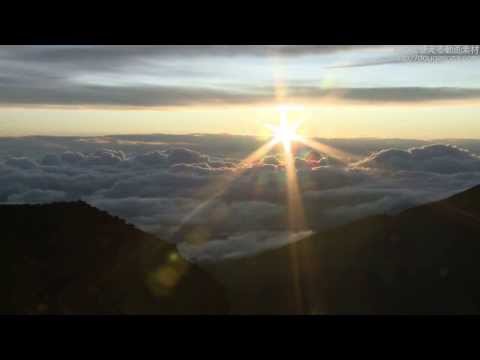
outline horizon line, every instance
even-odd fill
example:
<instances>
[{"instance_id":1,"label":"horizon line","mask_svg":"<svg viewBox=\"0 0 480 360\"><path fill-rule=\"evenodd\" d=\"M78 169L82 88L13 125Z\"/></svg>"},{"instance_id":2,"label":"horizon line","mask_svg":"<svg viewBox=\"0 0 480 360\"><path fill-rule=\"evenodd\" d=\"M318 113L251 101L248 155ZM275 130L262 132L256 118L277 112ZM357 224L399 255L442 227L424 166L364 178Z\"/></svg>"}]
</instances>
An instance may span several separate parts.
<instances>
[{"instance_id":1,"label":"horizon line","mask_svg":"<svg viewBox=\"0 0 480 360\"><path fill-rule=\"evenodd\" d=\"M50 135L42 134L14 135L4 135L0 134L0 139L11 139L34 138L102 138L115 137L138 136L170 136L174 137L197 136L220 136L243 137L257 138L257 139L270 137L248 134L231 133L223 132L213 133L205 132L206 133L195 132L191 133L134 133L102 134L86 134L68 135L54 134ZM419 141L431 142L434 141L452 141L461 140L466 141L470 140L475 141L480 141L480 138L464 137L438 138L387 137L369 136L322 137L320 136L312 136L311 139L338 140L396 140Z\"/></svg>"}]
</instances>

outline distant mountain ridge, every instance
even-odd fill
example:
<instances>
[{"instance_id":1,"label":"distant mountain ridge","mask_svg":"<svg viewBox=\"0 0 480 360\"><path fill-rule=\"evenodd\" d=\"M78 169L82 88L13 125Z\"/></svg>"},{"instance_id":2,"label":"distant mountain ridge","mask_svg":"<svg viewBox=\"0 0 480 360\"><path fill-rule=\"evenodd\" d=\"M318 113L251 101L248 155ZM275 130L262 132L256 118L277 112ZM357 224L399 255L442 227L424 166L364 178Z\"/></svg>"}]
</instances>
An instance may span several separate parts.
<instances>
[{"instance_id":1,"label":"distant mountain ridge","mask_svg":"<svg viewBox=\"0 0 480 360\"><path fill-rule=\"evenodd\" d=\"M0 205L0 261L2 268L0 279L0 314L184 314L227 313L228 309L223 288L204 271L196 266L188 263L179 256L175 247L139 230L122 220L82 202L41 205Z\"/></svg>"},{"instance_id":2,"label":"distant mountain ridge","mask_svg":"<svg viewBox=\"0 0 480 360\"><path fill-rule=\"evenodd\" d=\"M394 216L381 215L368 217L328 231L317 233L311 237L287 246L249 258L230 260L211 265L202 265L228 288L233 313L343 314L480 314L480 185L471 189L444 200L408 209Z\"/></svg>"}]
</instances>

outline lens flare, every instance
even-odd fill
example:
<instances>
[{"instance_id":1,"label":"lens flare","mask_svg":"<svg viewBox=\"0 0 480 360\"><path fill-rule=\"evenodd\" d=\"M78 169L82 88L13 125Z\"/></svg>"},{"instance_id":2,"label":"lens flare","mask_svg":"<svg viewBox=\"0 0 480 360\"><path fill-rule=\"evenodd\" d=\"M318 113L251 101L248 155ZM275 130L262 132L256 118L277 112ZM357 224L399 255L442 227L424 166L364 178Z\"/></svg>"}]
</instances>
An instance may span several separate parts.
<instances>
[{"instance_id":1,"label":"lens flare","mask_svg":"<svg viewBox=\"0 0 480 360\"><path fill-rule=\"evenodd\" d=\"M289 123L287 113L291 110L300 110L304 108L300 106L285 105L277 108L280 114L279 125L265 124L271 130L271 139L238 163L235 170L202 189L199 193L200 197L205 199L202 203L185 216L174 233L180 232L182 228L200 213L213 211L210 206L228 190L234 181L258 163L261 163L264 157L279 144L283 145L285 176L286 174L286 186L285 190L288 215L288 229L292 236L309 228L303 204L302 194L297 173L295 148L291 148L294 142L345 163L351 162L355 157L347 152L309 138L300 136L297 132L302 122ZM314 284L306 269L313 269L317 265L311 261L309 247L293 245L291 249L291 258L288 264L292 278L292 292L298 309L303 313L308 312L313 305L310 300ZM170 289L171 284L176 283L179 273L174 273L170 267L155 274L156 284L160 283L163 291ZM210 232L201 232L195 230L185 240L199 245L210 240Z\"/></svg>"}]
</instances>

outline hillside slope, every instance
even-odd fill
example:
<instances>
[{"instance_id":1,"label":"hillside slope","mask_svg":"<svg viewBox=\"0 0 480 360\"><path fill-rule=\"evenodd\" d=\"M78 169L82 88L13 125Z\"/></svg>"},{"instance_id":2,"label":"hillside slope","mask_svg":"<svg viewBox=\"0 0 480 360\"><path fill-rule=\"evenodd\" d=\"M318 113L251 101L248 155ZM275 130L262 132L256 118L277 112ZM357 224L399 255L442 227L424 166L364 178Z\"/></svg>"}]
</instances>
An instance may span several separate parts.
<instances>
[{"instance_id":1,"label":"hillside slope","mask_svg":"<svg viewBox=\"0 0 480 360\"><path fill-rule=\"evenodd\" d=\"M202 265L212 273L228 290L233 313L245 313L296 314L300 313L361 314L465 314L480 313L480 185L445 200L406 210L395 216L373 216L324 232L285 247L249 258L225 261L217 264Z\"/></svg>"},{"instance_id":2,"label":"hillside slope","mask_svg":"<svg viewBox=\"0 0 480 360\"><path fill-rule=\"evenodd\" d=\"M223 288L201 269L181 259L175 247L141 231L119 219L81 202L41 205L0 205L0 262L2 269L0 276L0 313L5 314L181 314L226 313L228 309Z\"/></svg>"}]
</instances>

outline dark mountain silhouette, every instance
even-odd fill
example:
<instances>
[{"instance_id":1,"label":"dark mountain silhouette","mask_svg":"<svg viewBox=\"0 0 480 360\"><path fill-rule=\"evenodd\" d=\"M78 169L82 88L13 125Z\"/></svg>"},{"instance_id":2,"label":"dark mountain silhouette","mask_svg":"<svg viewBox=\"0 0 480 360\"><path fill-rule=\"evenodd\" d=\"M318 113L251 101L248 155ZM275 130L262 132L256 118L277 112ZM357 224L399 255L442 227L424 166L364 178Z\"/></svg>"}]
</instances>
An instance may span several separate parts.
<instances>
[{"instance_id":1,"label":"dark mountain silhouette","mask_svg":"<svg viewBox=\"0 0 480 360\"><path fill-rule=\"evenodd\" d=\"M373 216L327 231L316 234L309 238L282 248L260 254L253 257L226 261L216 264L202 265L227 287L233 313L290 313L378 314L480 314L480 185L445 200L409 209L394 216Z\"/></svg>"},{"instance_id":2,"label":"dark mountain silhouette","mask_svg":"<svg viewBox=\"0 0 480 360\"><path fill-rule=\"evenodd\" d=\"M203 270L181 259L175 247L141 231L119 219L81 202L42 205L0 205L1 232L0 259L2 270L0 274L0 313L5 314L111 314L182 314L227 313L228 309L223 288Z\"/></svg>"},{"instance_id":3,"label":"dark mountain silhouette","mask_svg":"<svg viewBox=\"0 0 480 360\"><path fill-rule=\"evenodd\" d=\"M1 232L0 257L2 268L0 275L0 314L201 314L216 313L325 314L480 314L480 185L445 200L406 210L394 216L373 216L318 234L296 243L252 257L199 266L190 264L180 258L175 247L141 231L119 219L81 202L40 205L0 205Z\"/></svg>"}]
</instances>

